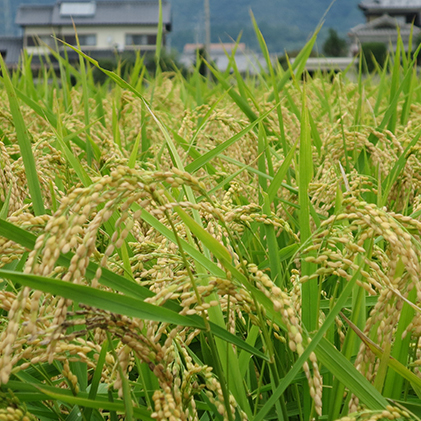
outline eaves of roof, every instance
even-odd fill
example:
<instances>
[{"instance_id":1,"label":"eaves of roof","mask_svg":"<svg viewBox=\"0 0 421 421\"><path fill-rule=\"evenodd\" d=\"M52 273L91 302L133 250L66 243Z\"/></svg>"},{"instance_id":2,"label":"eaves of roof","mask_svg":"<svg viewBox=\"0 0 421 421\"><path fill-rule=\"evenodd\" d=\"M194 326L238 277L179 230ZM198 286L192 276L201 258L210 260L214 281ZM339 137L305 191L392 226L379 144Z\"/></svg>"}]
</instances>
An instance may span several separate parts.
<instances>
[{"instance_id":1,"label":"eaves of roof","mask_svg":"<svg viewBox=\"0 0 421 421\"><path fill-rule=\"evenodd\" d=\"M51 6L46 6L26 5L19 8L16 20L16 23L22 26L72 26L74 21L75 25L89 25L93 26L108 25L157 25L159 20L159 3L156 1L104 1L102 2L97 2L95 15L89 16L61 16L59 2ZM171 8L168 2L164 0L162 10L163 20L163 24L169 27L171 24Z\"/></svg>"},{"instance_id":2,"label":"eaves of roof","mask_svg":"<svg viewBox=\"0 0 421 421\"><path fill-rule=\"evenodd\" d=\"M376 30L362 30L356 31L350 30L349 34L355 35L357 36L368 35L373 36L377 35L388 36L397 36L397 31L392 29L380 29ZM404 29L406 30L400 31L401 36L402 35L409 35L412 31ZM413 32L416 33L421 32L421 30Z\"/></svg>"},{"instance_id":3,"label":"eaves of roof","mask_svg":"<svg viewBox=\"0 0 421 421\"><path fill-rule=\"evenodd\" d=\"M34 24L34 25L43 23L47 25L50 25L53 8L53 6L49 5L21 5L18 9L15 21L16 24L24 26L26 24Z\"/></svg>"},{"instance_id":4,"label":"eaves of roof","mask_svg":"<svg viewBox=\"0 0 421 421\"><path fill-rule=\"evenodd\" d=\"M19 61L21 53L23 46L23 37L6 36L2 36L0 39L0 51L1 51L6 53L5 57L5 61L6 65L17 65Z\"/></svg>"},{"instance_id":5,"label":"eaves of roof","mask_svg":"<svg viewBox=\"0 0 421 421\"><path fill-rule=\"evenodd\" d=\"M371 0L366 0L358 4L358 7L364 11L368 12L372 11L374 12L391 10L407 11L421 10L421 0L403 0L385 1L379 0L375 1Z\"/></svg>"}]
</instances>

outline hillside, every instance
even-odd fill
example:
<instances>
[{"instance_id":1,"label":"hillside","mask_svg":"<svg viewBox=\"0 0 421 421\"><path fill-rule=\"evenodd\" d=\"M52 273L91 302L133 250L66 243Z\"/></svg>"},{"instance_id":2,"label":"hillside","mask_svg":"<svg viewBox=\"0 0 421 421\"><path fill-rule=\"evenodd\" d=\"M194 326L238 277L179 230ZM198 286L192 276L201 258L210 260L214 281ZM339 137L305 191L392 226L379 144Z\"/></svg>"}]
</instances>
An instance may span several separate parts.
<instances>
[{"instance_id":1,"label":"hillside","mask_svg":"<svg viewBox=\"0 0 421 421\"><path fill-rule=\"evenodd\" d=\"M251 22L249 11L252 10L271 51L275 52L301 47L310 33L314 30L330 4L331 0L302 0L298 2L293 2L289 0L229 0L210 0L210 4L212 20L212 41L216 43L220 40L227 41L231 38L236 38L242 29L242 40L253 48L258 48ZM173 8L174 28L172 40L172 45L180 49L187 42L197 39L203 40L203 1L197 0L172 0ZM327 15L324 27L321 34L322 40L328 27L334 27L341 36L345 37L349 29L353 26L364 21L363 15L357 6L360 0L337 0Z\"/></svg>"},{"instance_id":2,"label":"hillside","mask_svg":"<svg viewBox=\"0 0 421 421\"><path fill-rule=\"evenodd\" d=\"M242 30L242 41L252 48L259 49L252 26L249 11L252 10L269 47L270 51L275 52L300 48L321 19L332 0L302 0L298 3L287 0L210 0L212 27L212 42L228 41L232 38L237 38ZM185 43L204 40L203 0L172 0L173 16L173 31L170 38L171 46L181 51ZM329 26L335 28L342 37L346 37L347 31L353 26L363 21L363 16L356 6L360 0L337 0L327 15L324 27L319 38L322 40ZM20 4L52 4L57 0L17 0L10 2L13 19ZM0 30L0 35L4 35L5 24L1 21ZM3 5L1 1L0 10L3 12ZM1 13L0 18L4 20L4 13ZM16 35L19 28L14 27Z\"/></svg>"}]
</instances>

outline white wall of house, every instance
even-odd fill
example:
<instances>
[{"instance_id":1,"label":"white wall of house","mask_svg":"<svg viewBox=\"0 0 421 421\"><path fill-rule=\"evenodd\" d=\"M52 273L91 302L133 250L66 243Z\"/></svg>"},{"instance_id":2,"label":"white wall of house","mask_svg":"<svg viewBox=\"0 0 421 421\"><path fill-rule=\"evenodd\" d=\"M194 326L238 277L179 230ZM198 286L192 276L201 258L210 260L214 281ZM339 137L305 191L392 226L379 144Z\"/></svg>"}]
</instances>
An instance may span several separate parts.
<instances>
[{"instance_id":1,"label":"white wall of house","mask_svg":"<svg viewBox=\"0 0 421 421\"><path fill-rule=\"evenodd\" d=\"M77 26L77 32L80 39L90 39L89 44L84 46L81 41L81 47L89 47L90 50L112 50L116 49L121 51L125 50L132 50L138 48L143 51L156 49L154 43L149 45L145 44L141 45L126 44L127 39L126 35L145 35L156 36L158 32L158 27L153 25L149 26L119 26ZM74 31L72 27L33 27L29 26L25 27L24 34L25 40L27 37L38 36L43 41L54 47L54 40L49 36L54 33L59 39L63 36L74 36ZM25 47L30 54L41 54L49 51L46 48L34 46L28 46L25 41ZM92 37L85 37L95 35L95 45L92 45Z\"/></svg>"}]
</instances>

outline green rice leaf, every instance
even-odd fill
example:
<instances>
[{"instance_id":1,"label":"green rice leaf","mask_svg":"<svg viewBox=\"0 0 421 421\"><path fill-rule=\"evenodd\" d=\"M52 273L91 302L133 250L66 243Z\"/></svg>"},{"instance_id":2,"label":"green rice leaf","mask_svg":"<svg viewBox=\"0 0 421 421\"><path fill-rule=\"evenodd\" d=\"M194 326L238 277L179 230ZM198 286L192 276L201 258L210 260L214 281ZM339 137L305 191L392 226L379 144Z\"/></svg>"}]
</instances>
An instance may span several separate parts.
<instances>
[{"instance_id":1,"label":"green rice leaf","mask_svg":"<svg viewBox=\"0 0 421 421\"><path fill-rule=\"evenodd\" d=\"M320 28L318 28L297 56L291 66L291 68L286 71L278 83L277 87L277 91L281 92L288 81L293 75L293 70L295 73L295 79L299 80L305 68L306 62L310 55L317 38L318 32ZM268 100L271 101L274 99L274 91L269 95Z\"/></svg>"},{"instance_id":2,"label":"green rice leaf","mask_svg":"<svg viewBox=\"0 0 421 421\"><path fill-rule=\"evenodd\" d=\"M12 184L10 184L4 203L2 205L0 212L0 219L6 220L5 219L7 218L9 210L9 206L12 189Z\"/></svg>"},{"instance_id":3,"label":"green rice leaf","mask_svg":"<svg viewBox=\"0 0 421 421\"><path fill-rule=\"evenodd\" d=\"M73 153L66 144L62 138L58 131L56 131L56 139L58 143L60 149L64 154L67 160L70 165L75 171L82 183L86 187L92 184L92 181L78 158Z\"/></svg>"},{"instance_id":4,"label":"green rice leaf","mask_svg":"<svg viewBox=\"0 0 421 421\"><path fill-rule=\"evenodd\" d=\"M108 340L105 340L102 345L100 354L97 361L97 365L95 369L90 387L89 394L89 400L94 401L96 399L102 375L103 368L106 360L106 355L108 350L109 344ZM92 408L85 408L84 415L86 419L90 419L92 412Z\"/></svg>"},{"instance_id":5,"label":"green rice leaf","mask_svg":"<svg viewBox=\"0 0 421 421\"><path fill-rule=\"evenodd\" d=\"M4 270L0 269L0 276L29 287L35 289L70 299L76 303L80 303L119 314L142 319L177 324L184 326L190 326L198 328L204 328L204 324L181 315L165 308L153 305L132 297L113 293L96 289L83 285L79 285L51 278L28 274Z\"/></svg>"},{"instance_id":6,"label":"green rice leaf","mask_svg":"<svg viewBox=\"0 0 421 421\"><path fill-rule=\"evenodd\" d=\"M39 391L45 394L51 399L53 399L82 407L88 408L92 408L102 410L115 411L124 414L125 412L125 408L124 403L120 402L111 402L103 400L94 400L68 395L67 393L63 393L62 389L55 388L54 392L44 387L39 387ZM140 419L147 421L151 421L155 420L151 417L151 413L145 408L133 407L133 414Z\"/></svg>"},{"instance_id":7,"label":"green rice leaf","mask_svg":"<svg viewBox=\"0 0 421 421\"><path fill-rule=\"evenodd\" d=\"M195 172L202 167L212 159L217 157L225 150L230 146L234 144L239 140L259 123L263 120L272 112L274 108L271 109L257 118L243 130L205 154L198 158L192 163L186 166L185 170L191 173Z\"/></svg>"},{"instance_id":8,"label":"green rice leaf","mask_svg":"<svg viewBox=\"0 0 421 421\"><path fill-rule=\"evenodd\" d=\"M268 197L269 202L273 202L274 199L285 178L290 165L293 158L295 154L298 141L298 139L295 144L290 149L282 164L279 168L274 177L267 191Z\"/></svg>"},{"instance_id":9,"label":"green rice leaf","mask_svg":"<svg viewBox=\"0 0 421 421\"><path fill-rule=\"evenodd\" d=\"M45 212L44 204L34 157L32 150L32 145L29 133L21 113L15 90L10 79L7 68L2 56L0 55L0 62L2 73L2 79L5 86L9 102L10 109L13 119L19 146L24 166L29 191L33 204L35 215L43 215Z\"/></svg>"},{"instance_id":10,"label":"green rice leaf","mask_svg":"<svg viewBox=\"0 0 421 421\"><path fill-rule=\"evenodd\" d=\"M135 166L139 149L140 142L141 138L141 133L139 133L138 136L137 136L129 159L128 166L133 169Z\"/></svg>"},{"instance_id":11,"label":"green rice leaf","mask_svg":"<svg viewBox=\"0 0 421 421\"><path fill-rule=\"evenodd\" d=\"M421 379L414 373L407 368L401 363L390 355L386 355L387 359L387 364L397 373L412 384L414 384L417 388L421 388ZM385 351L376 344L369 338L355 325L343 315L342 316L350 326L350 327L357 335L362 341L377 357L381 359L385 357Z\"/></svg>"},{"instance_id":12,"label":"green rice leaf","mask_svg":"<svg viewBox=\"0 0 421 421\"><path fill-rule=\"evenodd\" d=\"M300 208L299 213L300 233L300 238L302 247L307 247L310 243L311 236L310 219L310 204L308 188L313 176L312 147L310 133L310 127L307 106L306 92L303 88L303 99L300 142L299 167L299 200ZM317 316L318 288L317 279L313 279L303 284L302 289L302 317L304 325L310 331L317 329ZM302 265L302 275L311 275L314 269L314 265L303 260Z\"/></svg>"},{"instance_id":13,"label":"green rice leaf","mask_svg":"<svg viewBox=\"0 0 421 421\"><path fill-rule=\"evenodd\" d=\"M189 228L206 246L218 259L230 262L232 260L231 255L227 249L218 241L198 224L183 210L179 207L176 207L175 209L177 213L183 221Z\"/></svg>"}]
</instances>

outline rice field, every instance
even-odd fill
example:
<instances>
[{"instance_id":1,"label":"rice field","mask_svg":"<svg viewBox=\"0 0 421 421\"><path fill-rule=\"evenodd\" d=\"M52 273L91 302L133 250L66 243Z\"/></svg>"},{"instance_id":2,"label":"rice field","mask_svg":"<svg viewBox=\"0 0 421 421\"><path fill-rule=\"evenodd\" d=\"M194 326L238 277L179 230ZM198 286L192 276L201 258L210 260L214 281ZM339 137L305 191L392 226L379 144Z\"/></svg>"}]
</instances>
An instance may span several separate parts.
<instances>
[{"instance_id":1,"label":"rice field","mask_svg":"<svg viewBox=\"0 0 421 421\"><path fill-rule=\"evenodd\" d=\"M24 55L21 67L10 75L2 62L0 125L0 420L231 420L419 420L421 416L421 148L421 90L415 55L405 53L401 42L385 67L372 75L363 75L360 65L356 83L349 80L348 73L305 76L304 65L317 38L314 34L287 72L271 62L262 36L255 28L269 67L255 77L240 75L233 60L225 73L212 68L213 79L207 80L196 70L186 77L178 70L148 74L139 55L132 69L107 73L106 84L94 84L93 71L99 64L81 53L78 67L58 56L59 75L46 64L38 74L31 70L31 58Z\"/></svg>"}]
</instances>

